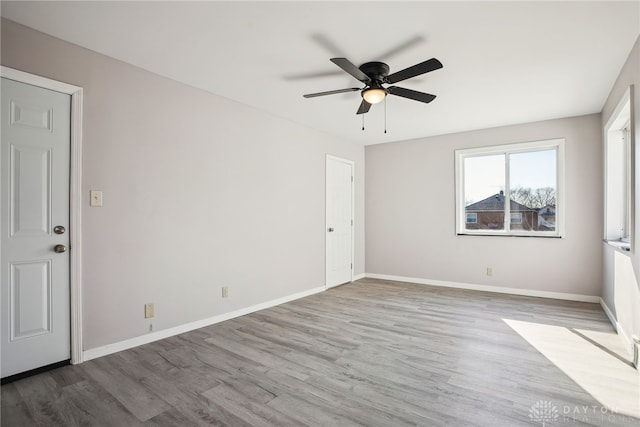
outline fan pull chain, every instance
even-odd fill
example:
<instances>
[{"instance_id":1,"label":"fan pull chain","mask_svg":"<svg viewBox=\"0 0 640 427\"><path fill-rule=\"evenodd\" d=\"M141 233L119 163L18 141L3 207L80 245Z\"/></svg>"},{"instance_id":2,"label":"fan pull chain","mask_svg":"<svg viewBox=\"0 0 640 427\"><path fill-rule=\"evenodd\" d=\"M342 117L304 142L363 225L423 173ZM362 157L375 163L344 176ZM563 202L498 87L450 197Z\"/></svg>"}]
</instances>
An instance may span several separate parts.
<instances>
[{"instance_id":1,"label":"fan pull chain","mask_svg":"<svg viewBox=\"0 0 640 427\"><path fill-rule=\"evenodd\" d=\"M384 102L384 132L386 135L387 131L387 98L385 95Z\"/></svg>"},{"instance_id":2,"label":"fan pull chain","mask_svg":"<svg viewBox=\"0 0 640 427\"><path fill-rule=\"evenodd\" d=\"M361 115L362 119L362 131L366 130L365 129L364 120L365 115L363 114Z\"/></svg>"}]
</instances>

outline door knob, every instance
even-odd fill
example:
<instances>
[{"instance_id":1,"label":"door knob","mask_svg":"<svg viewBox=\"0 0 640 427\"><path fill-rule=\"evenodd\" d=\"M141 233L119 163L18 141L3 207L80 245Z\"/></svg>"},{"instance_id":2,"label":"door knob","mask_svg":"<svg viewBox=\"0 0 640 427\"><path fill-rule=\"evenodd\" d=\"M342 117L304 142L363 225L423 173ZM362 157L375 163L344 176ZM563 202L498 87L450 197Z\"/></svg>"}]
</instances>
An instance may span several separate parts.
<instances>
[{"instance_id":1,"label":"door knob","mask_svg":"<svg viewBox=\"0 0 640 427\"><path fill-rule=\"evenodd\" d=\"M54 252L58 253L62 253L66 252L67 248L65 245L59 244L54 246Z\"/></svg>"},{"instance_id":2,"label":"door knob","mask_svg":"<svg viewBox=\"0 0 640 427\"><path fill-rule=\"evenodd\" d=\"M327 232L328 231L329 232L333 232L334 230L334 228L328 228Z\"/></svg>"},{"instance_id":3,"label":"door knob","mask_svg":"<svg viewBox=\"0 0 640 427\"><path fill-rule=\"evenodd\" d=\"M66 230L64 226L58 225L53 228L53 232L56 234L64 234Z\"/></svg>"}]
</instances>

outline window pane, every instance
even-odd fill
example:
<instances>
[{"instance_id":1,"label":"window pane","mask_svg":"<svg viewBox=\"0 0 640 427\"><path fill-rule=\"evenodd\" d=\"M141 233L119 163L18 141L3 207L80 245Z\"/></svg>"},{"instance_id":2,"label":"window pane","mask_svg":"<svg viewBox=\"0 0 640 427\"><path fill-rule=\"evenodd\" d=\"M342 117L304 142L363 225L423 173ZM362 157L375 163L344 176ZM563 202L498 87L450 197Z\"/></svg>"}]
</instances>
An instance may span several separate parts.
<instances>
[{"instance_id":1,"label":"window pane","mask_svg":"<svg viewBox=\"0 0 640 427\"><path fill-rule=\"evenodd\" d=\"M618 130L608 130L606 137L606 190L605 194L606 198L606 239L610 241L617 241L629 243L631 197L630 188L630 159L629 130L625 127Z\"/></svg>"},{"instance_id":2,"label":"window pane","mask_svg":"<svg viewBox=\"0 0 640 427\"><path fill-rule=\"evenodd\" d=\"M464 197L466 214L475 213L476 222L466 222L466 229L472 230L504 230L504 200L505 178L505 154L472 157L464 158Z\"/></svg>"},{"instance_id":3,"label":"window pane","mask_svg":"<svg viewBox=\"0 0 640 427\"><path fill-rule=\"evenodd\" d=\"M556 213L557 169L556 165L557 159L557 151L553 149L513 154L509 154L510 186L511 202L510 207L511 213L519 213L520 221L514 221L512 215L511 230L544 231L556 231Z\"/></svg>"}]
</instances>

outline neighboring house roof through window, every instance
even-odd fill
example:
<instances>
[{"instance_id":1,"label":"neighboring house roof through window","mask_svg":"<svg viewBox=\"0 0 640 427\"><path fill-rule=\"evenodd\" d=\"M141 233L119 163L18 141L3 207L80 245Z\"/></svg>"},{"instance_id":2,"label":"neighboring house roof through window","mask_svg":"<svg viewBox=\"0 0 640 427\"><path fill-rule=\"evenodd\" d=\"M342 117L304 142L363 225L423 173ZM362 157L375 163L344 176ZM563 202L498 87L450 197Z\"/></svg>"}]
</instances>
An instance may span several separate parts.
<instances>
[{"instance_id":1,"label":"neighboring house roof through window","mask_svg":"<svg viewBox=\"0 0 640 427\"><path fill-rule=\"evenodd\" d=\"M466 206L465 211L505 211L504 203L505 197L503 191L502 191L485 199ZM535 211L536 210L514 201L510 200L510 212Z\"/></svg>"}]
</instances>

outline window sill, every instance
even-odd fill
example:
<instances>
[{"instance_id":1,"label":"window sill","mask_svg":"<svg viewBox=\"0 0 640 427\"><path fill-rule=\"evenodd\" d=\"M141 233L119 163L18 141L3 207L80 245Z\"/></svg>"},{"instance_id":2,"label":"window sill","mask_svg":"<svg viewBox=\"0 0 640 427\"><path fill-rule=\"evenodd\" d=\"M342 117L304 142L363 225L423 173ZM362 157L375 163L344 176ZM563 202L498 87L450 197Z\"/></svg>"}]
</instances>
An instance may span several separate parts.
<instances>
[{"instance_id":1,"label":"window sill","mask_svg":"<svg viewBox=\"0 0 640 427\"><path fill-rule=\"evenodd\" d=\"M458 232L457 235L460 236L485 236L508 237L515 237L538 238L562 238L562 236L557 234L536 234L514 233L492 232L467 232Z\"/></svg>"},{"instance_id":2,"label":"window sill","mask_svg":"<svg viewBox=\"0 0 640 427\"><path fill-rule=\"evenodd\" d=\"M622 251L629 252L631 251L630 247L630 243L617 240L613 241L614 240L604 240L604 242L613 247L617 249Z\"/></svg>"}]
</instances>

